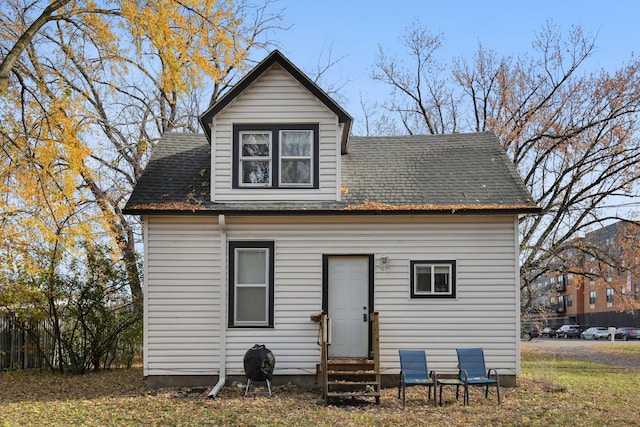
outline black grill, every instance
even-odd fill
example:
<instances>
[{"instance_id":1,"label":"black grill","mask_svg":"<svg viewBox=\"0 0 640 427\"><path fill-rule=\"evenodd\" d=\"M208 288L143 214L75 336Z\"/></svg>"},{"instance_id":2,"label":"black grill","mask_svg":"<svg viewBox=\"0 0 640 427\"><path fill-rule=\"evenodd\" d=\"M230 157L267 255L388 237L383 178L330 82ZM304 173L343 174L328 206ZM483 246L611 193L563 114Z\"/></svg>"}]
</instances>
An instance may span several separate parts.
<instances>
[{"instance_id":1,"label":"black grill","mask_svg":"<svg viewBox=\"0 0 640 427\"><path fill-rule=\"evenodd\" d=\"M275 365L275 358L272 352L263 345L256 344L244 354L244 365L245 375L247 379L247 384L245 392L245 396L247 395L251 381L266 381L270 396L271 394L271 381Z\"/></svg>"}]
</instances>

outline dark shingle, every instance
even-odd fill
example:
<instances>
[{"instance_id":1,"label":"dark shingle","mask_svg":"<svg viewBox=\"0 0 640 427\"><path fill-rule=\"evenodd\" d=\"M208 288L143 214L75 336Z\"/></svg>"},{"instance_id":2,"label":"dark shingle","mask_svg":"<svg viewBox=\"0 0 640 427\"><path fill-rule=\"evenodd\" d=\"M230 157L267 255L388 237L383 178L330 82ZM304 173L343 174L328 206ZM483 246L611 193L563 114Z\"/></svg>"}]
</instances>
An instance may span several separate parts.
<instances>
[{"instance_id":1,"label":"dark shingle","mask_svg":"<svg viewBox=\"0 0 640 427\"><path fill-rule=\"evenodd\" d=\"M301 202L211 203L209 195L210 149L204 134L171 133L164 136L155 148L151 160L126 206L126 213L149 213L170 210L194 210L220 212L281 212L285 211L326 212L355 208L374 210L422 210L429 211L448 210L508 210L524 212L539 211L494 133L483 133L387 137L350 137L349 153L342 156L342 176L343 200L339 202Z\"/></svg>"},{"instance_id":2,"label":"dark shingle","mask_svg":"<svg viewBox=\"0 0 640 427\"><path fill-rule=\"evenodd\" d=\"M363 200L376 201L397 205L413 204L418 205L508 205L512 206L533 205L529 194L496 137L490 132L485 133L390 137L351 137L349 154L343 157L343 182L349 188L348 199L354 204Z\"/></svg>"},{"instance_id":3,"label":"dark shingle","mask_svg":"<svg viewBox=\"0 0 640 427\"><path fill-rule=\"evenodd\" d=\"M210 147L204 134L171 132L164 135L154 149L150 160L136 186L127 204L126 209L137 206L161 203L181 203L196 199L208 200L210 193Z\"/></svg>"}]
</instances>

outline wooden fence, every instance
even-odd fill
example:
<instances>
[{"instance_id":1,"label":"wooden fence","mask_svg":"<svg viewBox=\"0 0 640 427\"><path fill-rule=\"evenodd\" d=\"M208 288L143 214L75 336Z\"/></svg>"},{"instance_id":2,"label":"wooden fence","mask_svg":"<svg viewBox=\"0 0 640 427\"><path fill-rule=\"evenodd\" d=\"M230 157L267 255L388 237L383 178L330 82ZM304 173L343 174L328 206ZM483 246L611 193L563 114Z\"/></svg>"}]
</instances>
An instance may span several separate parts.
<instances>
[{"instance_id":1,"label":"wooden fence","mask_svg":"<svg viewBox=\"0 0 640 427\"><path fill-rule=\"evenodd\" d=\"M53 341L50 334L45 329L47 326L45 322L35 325L26 323L17 318L15 313L7 312L0 312L0 371L8 370L42 368L47 367L46 362L47 358L52 361L52 356L55 355ZM49 353L49 357L45 352Z\"/></svg>"}]
</instances>

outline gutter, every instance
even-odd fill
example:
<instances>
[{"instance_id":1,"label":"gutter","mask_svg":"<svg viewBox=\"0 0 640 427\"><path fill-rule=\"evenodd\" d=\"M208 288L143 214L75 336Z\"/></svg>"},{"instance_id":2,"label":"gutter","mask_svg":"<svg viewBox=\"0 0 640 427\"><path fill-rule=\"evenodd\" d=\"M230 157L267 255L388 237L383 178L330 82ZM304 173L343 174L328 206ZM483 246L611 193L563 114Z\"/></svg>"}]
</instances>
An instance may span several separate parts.
<instances>
[{"instance_id":1,"label":"gutter","mask_svg":"<svg viewBox=\"0 0 640 427\"><path fill-rule=\"evenodd\" d=\"M213 216L217 215L250 216L339 216L365 216L377 215L394 216L409 215L413 216L452 215L520 215L543 214L543 209L537 206L523 207L480 209L466 208L453 208L448 207L428 210L408 209L348 209L346 207L331 209L308 209L303 207L283 209L240 209L236 208L224 210L218 207L193 209L154 209L142 207L126 209L123 213L129 215L142 215L146 216L159 215L168 215Z\"/></svg>"},{"instance_id":2,"label":"gutter","mask_svg":"<svg viewBox=\"0 0 640 427\"><path fill-rule=\"evenodd\" d=\"M226 265L227 237L225 215L221 213L218 217L218 221L220 232L220 273L219 288L220 308L219 312L220 320L220 328L219 365L219 379L217 383L210 392L208 398L215 398L225 384L226 380L226 326L227 306L226 302L227 298L227 288L226 284L227 270Z\"/></svg>"}]
</instances>

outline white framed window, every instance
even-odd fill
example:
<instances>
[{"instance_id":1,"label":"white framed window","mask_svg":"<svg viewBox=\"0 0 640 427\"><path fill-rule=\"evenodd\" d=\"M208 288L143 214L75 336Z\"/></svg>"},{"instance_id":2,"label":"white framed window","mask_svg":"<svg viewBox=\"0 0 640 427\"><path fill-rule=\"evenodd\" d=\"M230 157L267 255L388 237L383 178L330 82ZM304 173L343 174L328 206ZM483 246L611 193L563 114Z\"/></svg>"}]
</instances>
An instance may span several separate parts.
<instances>
[{"instance_id":1,"label":"white framed window","mask_svg":"<svg viewBox=\"0 0 640 427\"><path fill-rule=\"evenodd\" d=\"M239 172L240 176L239 181L243 187L270 187L272 182L272 149L271 132L255 130L257 131L240 131L239 136L240 143Z\"/></svg>"},{"instance_id":2,"label":"white framed window","mask_svg":"<svg viewBox=\"0 0 640 427\"><path fill-rule=\"evenodd\" d=\"M233 173L232 188L319 188L319 137L317 124L299 124L279 125L275 124L261 125L233 125Z\"/></svg>"},{"instance_id":3,"label":"white framed window","mask_svg":"<svg viewBox=\"0 0 640 427\"><path fill-rule=\"evenodd\" d=\"M614 289L612 288L607 288L606 291L606 297L607 307L611 307L613 306L614 298Z\"/></svg>"},{"instance_id":4,"label":"white framed window","mask_svg":"<svg viewBox=\"0 0 640 427\"><path fill-rule=\"evenodd\" d=\"M311 185L313 173L313 142L314 136L312 130L281 130L279 137L280 148L279 151L280 155L279 180L281 186L298 186L307 187Z\"/></svg>"},{"instance_id":5,"label":"white framed window","mask_svg":"<svg viewBox=\"0 0 640 427\"><path fill-rule=\"evenodd\" d=\"M456 261L410 261L411 275L411 298L455 298L456 294Z\"/></svg>"},{"instance_id":6,"label":"white framed window","mask_svg":"<svg viewBox=\"0 0 640 427\"><path fill-rule=\"evenodd\" d=\"M229 243L229 283L230 287L229 298L229 327L273 327L274 273L274 242L245 242L237 241Z\"/></svg>"}]
</instances>

